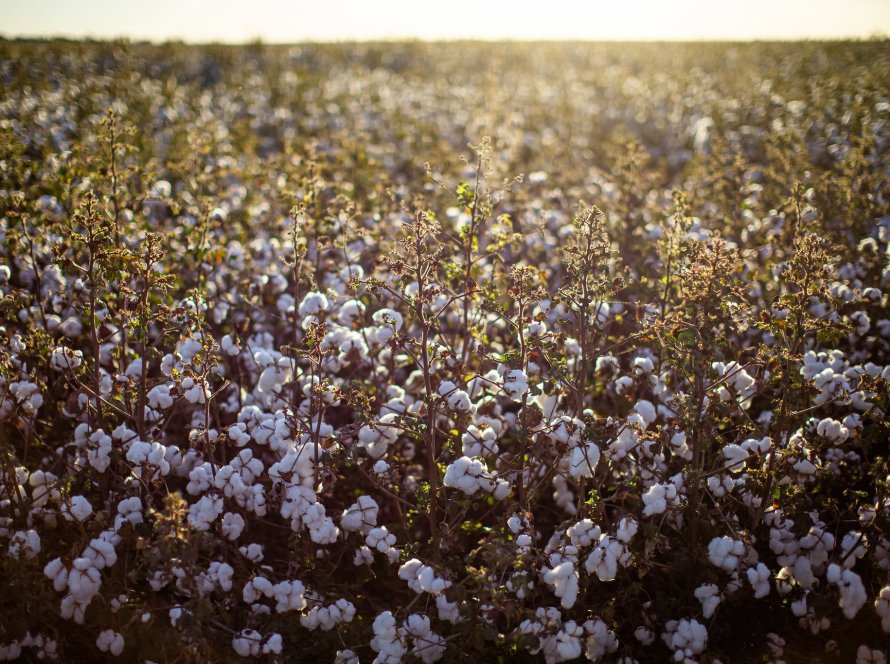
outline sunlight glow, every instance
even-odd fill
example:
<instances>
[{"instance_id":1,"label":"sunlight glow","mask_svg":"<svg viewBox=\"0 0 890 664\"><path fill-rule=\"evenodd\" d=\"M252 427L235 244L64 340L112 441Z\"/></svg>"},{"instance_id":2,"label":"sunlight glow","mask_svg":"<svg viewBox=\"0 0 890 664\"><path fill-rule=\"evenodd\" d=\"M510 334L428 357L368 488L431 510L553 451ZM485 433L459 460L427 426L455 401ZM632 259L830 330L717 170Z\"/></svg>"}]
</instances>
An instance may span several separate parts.
<instances>
[{"instance_id":1,"label":"sunlight glow","mask_svg":"<svg viewBox=\"0 0 890 664\"><path fill-rule=\"evenodd\" d=\"M228 0L154 0L148 3L131 0L34 0L30 2L0 0L1 33L5 36L51 36L169 40L242 42L255 39L274 42L400 39L683 40L723 40L867 37L890 34L890 2L886 0L567 0L532 1L526 0L451 0L447 2L425 2L416 0L255 0L248 2Z\"/></svg>"}]
</instances>

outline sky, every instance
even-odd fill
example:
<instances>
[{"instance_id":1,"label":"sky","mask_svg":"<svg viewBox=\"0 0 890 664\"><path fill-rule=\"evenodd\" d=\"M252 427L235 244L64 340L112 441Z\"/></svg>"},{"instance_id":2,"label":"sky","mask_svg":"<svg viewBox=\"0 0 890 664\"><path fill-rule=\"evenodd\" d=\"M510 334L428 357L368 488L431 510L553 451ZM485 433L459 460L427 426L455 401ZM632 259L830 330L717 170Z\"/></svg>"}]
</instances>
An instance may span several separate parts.
<instances>
[{"instance_id":1,"label":"sky","mask_svg":"<svg viewBox=\"0 0 890 664\"><path fill-rule=\"evenodd\" d=\"M864 38L890 35L890 0L439 0L171 0L0 0L0 33L4 36L50 36L163 40L242 42L259 39L272 43L310 41L406 39L439 40L467 39L598 40L713 40Z\"/></svg>"}]
</instances>

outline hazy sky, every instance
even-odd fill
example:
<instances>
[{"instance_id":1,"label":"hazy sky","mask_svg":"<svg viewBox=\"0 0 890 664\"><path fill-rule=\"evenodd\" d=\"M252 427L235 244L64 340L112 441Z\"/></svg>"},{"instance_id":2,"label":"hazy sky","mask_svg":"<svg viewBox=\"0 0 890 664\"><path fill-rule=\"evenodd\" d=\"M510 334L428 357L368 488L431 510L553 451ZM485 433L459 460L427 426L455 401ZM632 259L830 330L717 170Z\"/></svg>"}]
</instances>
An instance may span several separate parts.
<instances>
[{"instance_id":1,"label":"hazy sky","mask_svg":"<svg viewBox=\"0 0 890 664\"><path fill-rule=\"evenodd\" d=\"M257 38L270 42L403 38L438 39L478 38L487 39L745 39L865 37L890 34L890 0L441 0L181 0L0 0L0 34L11 36L128 37L133 39L241 42Z\"/></svg>"}]
</instances>

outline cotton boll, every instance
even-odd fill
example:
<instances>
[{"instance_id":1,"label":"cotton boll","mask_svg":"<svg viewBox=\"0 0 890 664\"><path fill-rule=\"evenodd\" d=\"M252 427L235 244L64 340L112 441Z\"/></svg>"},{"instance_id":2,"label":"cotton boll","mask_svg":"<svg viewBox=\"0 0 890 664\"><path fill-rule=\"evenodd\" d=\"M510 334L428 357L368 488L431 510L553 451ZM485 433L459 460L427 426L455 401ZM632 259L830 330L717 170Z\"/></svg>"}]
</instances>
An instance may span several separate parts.
<instances>
[{"instance_id":1,"label":"cotton boll","mask_svg":"<svg viewBox=\"0 0 890 664\"><path fill-rule=\"evenodd\" d=\"M231 541L237 540L240 536L245 526L245 522L242 516L236 513L228 512L224 514L221 526L221 530L224 537Z\"/></svg>"},{"instance_id":2,"label":"cotton boll","mask_svg":"<svg viewBox=\"0 0 890 664\"><path fill-rule=\"evenodd\" d=\"M569 474L573 477L592 477L600 456L599 448L592 442L587 442L579 446L573 448L569 454Z\"/></svg>"},{"instance_id":3,"label":"cotton boll","mask_svg":"<svg viewBox=\"0 0 890 664\"><path fill-rule=\"evenodd\" d=\"M745 547L743 542L739 540L735 540L727 536L713 538L709 543L708 548L708 556L711 563L727 572L732 572L736 570L745 551Z\"/></svg>"},{"instance_id":4,"label":"cotton boll","mask_svg":"<svg viewBox=\"0 0 890 664\"><path fill-rule=\"evenodd\" d=\"M724 446L722 451L728 470L737 472L742 470L748 457L748 453L744 448L739 445L733 444L729 444Z\"/></svg>"},{"instance_id":5,"label":"cotton boll","mask_svg":"<svg viewBox=\"0 0 890 664\"><path fill-rule=\"evenodd\" d=\"M312 316L316 316L329 309L329 303L327 298L324 294L317 292L309 292L304 297L299 306L298 310L300 317Z\"/></svg>"},{"instance_id":6,"label":"cotton boll","mask_svg":"<svg viewBox=\"0 0 890 664\"><path fill-rule=\"evenodd\" d=\"M261 650L261 635L253 629L246 629L232 639L232 645L233 649L239 656L246 657L255 657L259 655Z\"/></svg>"},{"instance_id":7,"label":"cotton boll","mask_svg":"<svg viewBox=\"0 0 890 664\"><path fill-rule=\"evenodd\" d=\"M8 547L8 552L11 557L17 559L23 558L28 559L33 559L41 552L41 541L37 531L32 529L25 531L16 531L10 540Z\"/></svg>"},{"instance_id":8,"label":"cotton boll","mask_svg":"<svg viewBox=\"0 0 890 664\"><path fill-rule=\"evenodd\" d=\"M506 394L514 401L521 401L523 397L528 391L528 377L524 372L518 369L504 371L503 377L504 383L503 388Z\"/></svg>"},{"instance_id":9,"label":"cotton boll","mask_svg":"<svg viewBox=\"0 0 890 664\"><path fill-rule=\"evenodd\" d=\"M828 567L825 579L830 583L835 584L840 592L839 606L847 618L852 620L866 602L867 597L864 585L859 575L848 569L842 569L837 565L833 564Z\"/></svg>"},{"instance_id":10,"label":"cotton boll","mask_svg":"<svg viewBox=\"0 0 890 664\"><path fill-rule=\"evenodd\" d=\"M82 522L86 520L92 513L92 507L88 500L83 496L73 496L62 505L62 513L65 518L70 521L75 520Z\"/></svg>"},{"instance_id":11,"label":"cotton boll","mask_svg":"<svg viewBox=\"0 0 890 664\"><path fill-rule=\"evenodd\" d=\"M125 644L123 636L115 631L109 629L101 632L98 637L96 643L97 648L103 652L108 652L114 656L119 656L123 651Z\"/></svg>"},{"instance_id":12,"label":"cotton boll","mask_svg":"<svg viewBox=\"0 0 890 664\"><path fill-rule=\"evenodd\" d=\"M702 606L702 614L705 619L709 619L713 616L716 609L722 599L715 584L703 584L694 590L694 596L698 599Z\"/></svg>"},{"instance_id":13,"label":"cotton boll","mask_svg":"<svg viewBox=\"0 0 890 664\"><path fill-rule=\"evenodd\" d=\"M634 371L637 375L646 374L651 374L654 370L654 364L650 358L646 357L638 357L633 360Z\"/></svg>"},{"instance_id":14,"label":"cotton boll","mask_svg":"<svg viewBox=\"0 0 890 664\"><path fill-rule=\"evenodd\" d=\"M746 570L746 576L754 591L754 597L758 599L765 597L769 594L770 590L769 582L770 572L768 568L762 563L758 563L756 567L753 567Z\"/></svg>"},{"instance_id":15,"label":"cotton boll","mask_svg":"<svg viewBox=\"0 0 890 664\"><path fill-rule=\"evenodd\" d=\"M890 633L890 585L885 585L880 591L874 603L875 610L880 619L882 630L886 633Z\"/></svg>"},{"instance_id":16,"label":"cotton boll","mask_svg":"<svg viewBox=\"0 0 890 664\"><path fill-rule=\"evenodd\" d=\"M887 664L887 659L885 653L878 649L873 649L864 644L858 647L856 655L856 664Z\"/></svg>"},{"instance_id":17,"label":"cotton boll","mask_svg":"<svg viewBox=\"0 0 890 664\"><path fill-rule=\"evenodd\" d=\"M643 501L644 505L643 516L652 516L663 513L666 510L669 503L673 504L676 500L678 495L676 486L672 484L658 483L651 486L643 495Z\"/></svg>"},{"instance_id":18,"label":"cotton boll","mask_svg":"<svg viewBox=\"0 0 890 664\"><path fill-rule=\"evenodd\" d=\"M50 359L52 368L57 371L74 370L81 366L83 362L83 353L79 350L76 351L64 346L58 346L52 350Z\"/></svg>"},{"instance_id":19,"label":"cotton boll","mask_svg":"<svg viewBox=\"0 0 890 664\"><path fill-rule=\"evenodd\" d=\"M267 637L263 644L262 649L263 654L281 654L283 645L281 635L277 633L273 633Z\"/></svg>"},{"instance_id":20,"label":"cotton boll","mask_svg":"<svg viewBox=\"0 0 890 664\"><path fill-rule=\"evenodd\" d=\"M818 435L827 439L835 443L840 443L845 441L849 436L849 432L846 427L836 420L829 418L824 418L817 424L816 431Z\"/></svg>"},{"instance_id":21,"label":"cotton boll","mask_svg":"<svg viewBox=\"0 0 890 664\"><path fill-rule=\"evenodd\" d=\"M362 315L365 310L365 305L359 300L352 299L345 302L341 305L338 315L338 321L343 325L348 326L352 326L355 321Z\"/></svg>"},{"instance_id":22,"label":"cotton boll","mask_svg":"<svg viewBox=\"0 0 890 664\"><path fill-rule=\"evenodd\" d=\"M650 401L646 400L638 400L634 406L634 410L643 420L644 427L646 427L654 422L657 417L656 409Z\"/></svg>"}]
</instances>

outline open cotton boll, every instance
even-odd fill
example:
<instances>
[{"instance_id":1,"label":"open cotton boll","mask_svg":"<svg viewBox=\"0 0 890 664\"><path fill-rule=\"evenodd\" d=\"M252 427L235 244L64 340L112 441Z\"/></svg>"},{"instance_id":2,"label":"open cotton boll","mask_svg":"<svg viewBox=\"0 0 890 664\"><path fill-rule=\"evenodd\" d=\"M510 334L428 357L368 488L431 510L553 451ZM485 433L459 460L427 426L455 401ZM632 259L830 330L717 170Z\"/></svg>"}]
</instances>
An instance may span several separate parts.
<instances>
[{"instance_id":1,"label":"open cotton boll","mask_svg":"<svg viewBox=\"0 0 890 664\"><path fill-rule=\"evenodd\" d=\"M673 504L678 497L676 485L668 483L656 483L650 487L643 495L643 501L644 505L643 516L651 516L663 513L666 510L669 503Z\"/></svg>"},{"instance_id":2,"label":"open cotton boll","mask_svg":"<svg viewBox=\"0 0 890 664\"><path fill-rule=\"evenodd\" d=\"M718 588L715 584L703 584L694 590L694 596L698 599L702 606L702 614L705 619L710 619L713 615L722 598L719 593Z\"/></svg>"},{"instance_id":3,"label":"open cotton boll","mask_svg":"<svg viewBox=\"0 0 890 664\"><path fill-rule=\"evenodd\" d=\"M31 529L26 531L16 531L10 540L8 547L8 553L13 558L17 558L33 559L41 552L41 540L39 535L36 530Z\"/></svg>"},{"instance_id":4,"label":"open cotton boll","mask_svg":"<svg viewBox=\"0 0 890 664\"><path fill-rule=\"evenodd\" d=\"M503 386L504 391L513 401L521 401L523 397L528 391L528 377L524 372L518 369L506 370L503 376L504 383Z\"/></svg>"},{"instance_id":5,"label":"open cotton boll","mask_svg":"<svg viewBox=\"0 0 890 664\"><path fill-rule=\"evenodd\" d=\"M569 474L573 477L592 477L600 458L600 450L594 443L589 441L573 448L572 448L568 456L569 464Z\"/></svg>"},{"instance_id":6,"label":"open cotton boll","mask_svg":"<svg viewBox=\"0 0 890 664\"><path fill-rule=\"evenodd\" d=\"M572 608L576 602L579 588L579 577L573 561L568 560L556 565L553 569L542 568L542 577L545 583L551 586L555 595L561 599L561 605L566 609Z\"/></svg>"},{"instance_id":7,"label":"open cotton boll","mask_svg":"<svg viewBox=\"0 0 890 664\"><path fill-rule=\"evenodd\" d=\"M232 643L233 650L240 656L245 657L255 657L259 655L261 651L261 645L262 637L257 631L250 629L245 629L233 638Z\"/></svg>"},{"instance_id":8,"label":"open cotton boll","mask_svg":"<svg viewBox=\"0 0 890 664\"><path fill-rule=\"evenodd\" d=\"M83 353L79 350L76 351L64 346L58 346L52 350L50 359L52 368L57 371L74 370L81 366L83 359Z\"/></svg>"},{"instance_id":9,"label":"open cotton boll","mask_svg":"<svg viewBox=\"0 0 890 664\"><path fill-rule=\"evenodd\" d=\"M399 578L407 582L408 586L418 594L426 592L437 596L450 586L451 582L445 579L437 577L433 568L423 564L419 559L412 559L401 565L398 572Z\"/></svg>"},{"instance_id":10,"label":"open cotton boll","mask_svg":"<svg viewBox=\"0 0 890 664\"><path fill-rule=\"evenodd\" d=\"M461 439L463 455L468 457L481 456L492 456L497 454L499 449L497 439L498 434L496 430L490 427L485 428L480 430L475 424L470 424Z\"/></svg>"},{"instance_id":11,"label":"open cotton boll","mask_svg":"<svg viewBox=\"0 0 890 664\"><path fill-rule=\"evenodd\" d=\"M298 312L301 317L312 316L316 316L329 309L329 303L327 298L324 294L317 292L309 292L303 298L298 308Z\"/></svg>"},{"instance_id":12,"label":"open cotton boll","mask_svg":"<svg viewBox=\"0 0 890 664\"><path fill-rule=\"evenodd\" d=\"M118 656L123 652L125 644L123 636L111 629L101 631L96 640L96 645L99 650L103 652L107 652L114 656Z\"/></svg>"},{"instance_id":13,"label":"open cotton boll","mask_svg":"<svg viewBox=\"0 0 890 664\"><path fill-rule=\"evenodd\" d=\"M343 511L340 522L341 528L347 532L353 532L357 531L368 532L373 527L377 525L377 520L379 511L379 507L372 497L367 495L361 495L350 507Z\"/></svg>"},{"instance_id":14,"label":"open cotton boll","mask_svg":"<svg viewBox=\"0 0 890 664\"><path fill-rule=\"evenodd\" d=\"M674 651L674 660L680 662L691 660L706 648L708 635L706 627L694 619L685 619L678 621L668 621L665 626L667 631L661 636L669 648Z\"/></svg>"},{"instance_id":15,"label":"open cotton boll","mask_svg":"<svg viewBox=\"0 0 890 664\"><path fill-rule=\"evenodd\" d=\"M461 413L471 413L475 412L475 408L472 404L469 395L466 391L459 389L452 381L446 380L441 382L438 391L439 395L443 397L449 409Z\"/></svg>"},{"instance_id":16,"label":"open cotton boll","mask_svg":"<svg viewBox=\"0 0 890 664\"><path fill-rule=\"evenodd\" d=\"M84 496L79 495L77 496L72 496L69 500L62 504L61 510L64 517L69 521L76 520L81 522L86 520L92 513L92 506Z\"/></svg>"},{"instance_id":17,"label":"open cotton boll","mask_svg":"<svg viewBox=\"0 0 890 664\"><path fill-rule=\"evenodd\" d=\"M343 325L348 326L352 326L355 321L360 318L365 310L365 305L359 300L352 299L345 302L341 305L338 314L338 321Z\"/></svg>"},{"instance_id":18,"label":"open cotton boll","mask_svg":"<svg viewBox=\"0 0 890 664\"><path fill-rule=\"evenodd\" d=\"M770 587L769 583L770 573L769 569L762 563L758 563L756 567L752 567L746 570L746 576L754 591L754 597L759 599L767 596L770 591Z\"/></svg>"},{"instance_id":19,"label":"open cotton boll","mask_svg":"<svg viewBox=\"0 0 890 664\"><path fill-rule=\"evenodd\" d=\"M839 606L847 618L852 620L866 602L867 596L864 585L859 575L848 569L841 569L836 563L828 566L826 573L826 580L830 583L836 585L840 593Z\"/></svg>"},{"instance_id":20,"label":"open cotton boll","mask_svg":"<svg viewBox=\"0 0 890 664\"><path fill-rule=\"evenodd\" d=\"M829 418L825 418L818 422L816 429L817 435L825 438L835 443L841 443L848 439L850 433L845 426L839 421Z\"/></svg>"},{"instance_id":21,"label":"open cotton boll","mask_svg":"<svg viewBox=\"0 0 890 664\"><path fill-rule=\"evenodd\" d=\"M634 410L642 420L643 427L646 428L656 420L657 414L655 407L649 400L638 400L634 406Z\"/></svg>"},{"instance_id":22,"label":"open cotton boll","mask_svg":"<svg viewBox=\"0 0 890 664\"><path fill-rule=\"evenodd\" d=\"M727 469L734 472L740 471L745 467L745 462L749 456L747 451L739 445L735 444L729 444L724 447L722 451L725 461Z\"/></svg>"},{"instance_id":23,"label":"open cotton boll","mask_svg":"<svg viewBox=\"0 0 890 664\"><path fill-rule=\"evenodd\" d=\"M875 610L881 621L882 630L886 633L890 633L890 584L882 587L874 603Z\"/></svg>"},{"instance_id":24,"label":"open cotton boll","mask_svg":"<svg viewBox=\"0 0 890 664\"><path fill-rule=\"evenodd\" d=\"M633 360L634 371L637 375L646 374L651 374L654 370L654 364L650 358L646 357L638 357Z\"/></svg>"},{"instance_id":25,"label":"open cotton boll","mask_svg":"<svg viewBox=\"0 0 890 664\"><path fill-rule=\"evenodd\" d=\"M721 569L727 572L732 572L736 570L745 552L745 544L740 540L735 540L727 536L713 538L709 543L708 548L708 556L711 563Z\"/></svg>"}]
</instances>

